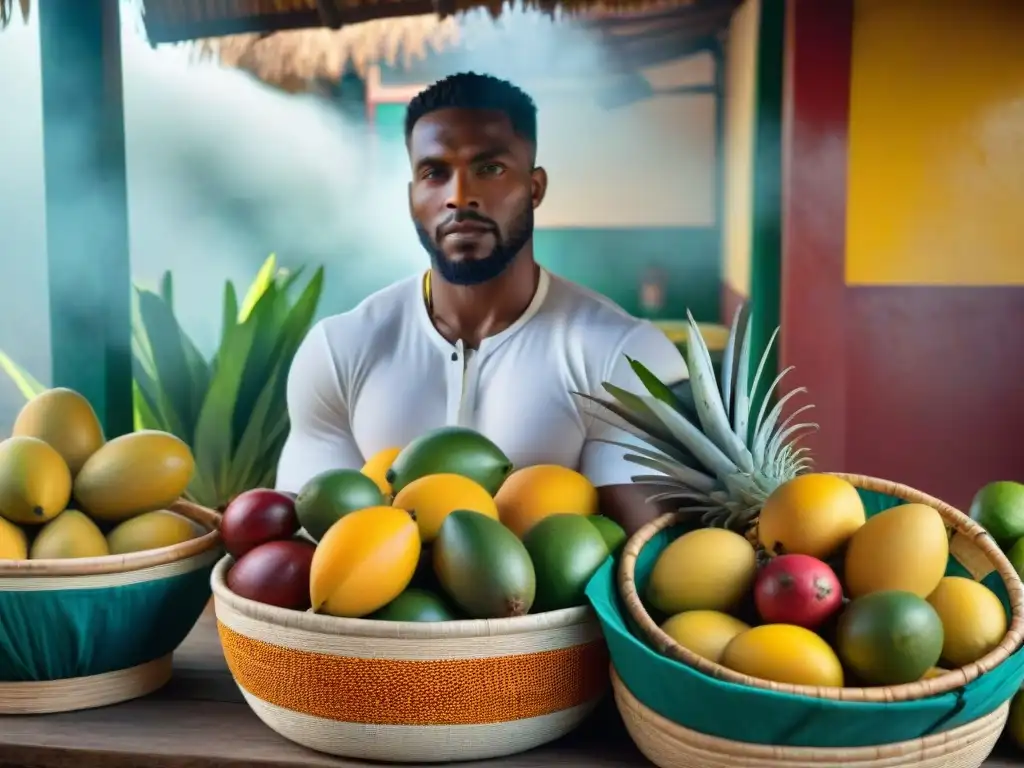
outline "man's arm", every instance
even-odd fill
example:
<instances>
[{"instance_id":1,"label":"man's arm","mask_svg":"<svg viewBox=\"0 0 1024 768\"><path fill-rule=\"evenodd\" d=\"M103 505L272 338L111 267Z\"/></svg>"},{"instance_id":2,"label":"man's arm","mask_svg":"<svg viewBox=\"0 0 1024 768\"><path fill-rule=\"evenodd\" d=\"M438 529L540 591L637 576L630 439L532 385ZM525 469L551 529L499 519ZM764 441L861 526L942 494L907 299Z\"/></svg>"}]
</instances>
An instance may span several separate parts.
<instances>
[{"instance_id":1,"label":"man's arm","mask_svg":"<svg viewBox=\"0 0 1024 768\"><path fill-rule=\"evenodd\" d=\"M339 375L321 322L313 326L299 347L289 371L287 387L287 405L290 422L290 432L282 452L277 471L277 489L297 493L310 478L326 470L345 468L359 469L364 461L351 432L348 410Z\"/></svg>"},{"instance_id":2,"label":"man's arm","mask_svg":"<svg viewBox=\"0 0 1024 768\"><path fill-rule=\"evenodd\" d=\"M671 502L650 504L646 499L660 492L659 486L631 484L631 476L638 474L651 474L648 470L626 461L623 456L627 451L598 440L612 440L629 444L639 444L633 435L609 425L594 416L589 416L588 433L581 460L581 471L597 488L601 513L617 521L630 535L647 523L667 511L673 511L677 505ZM636 327L627 337L603 380L635 393L647 393L642 384L630 366L627 356L641 363L663 382L671 386L688 378L688 371L679 349L659 330L648 322ZM591 395L604 398L609 397L598 382Z\"/></svg>"}]
</instances>

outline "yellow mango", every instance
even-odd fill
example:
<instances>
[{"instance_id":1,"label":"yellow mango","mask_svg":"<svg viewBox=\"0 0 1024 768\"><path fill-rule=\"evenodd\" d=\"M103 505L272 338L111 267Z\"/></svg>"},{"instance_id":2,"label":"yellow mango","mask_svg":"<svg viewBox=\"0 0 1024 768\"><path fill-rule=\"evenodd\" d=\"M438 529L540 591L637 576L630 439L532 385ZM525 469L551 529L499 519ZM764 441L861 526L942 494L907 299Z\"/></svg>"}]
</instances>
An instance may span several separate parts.
<instances>
[{"instance_id":1,"label":"yellow mango","mask_svg":"<svg viewBox=\"0 0 1024 768\"><path fill-rule=\"evenodd\" d=\"M592 515L598 512L598 500L597 491L587 478L578 472L558 465L533 465L514 471L505 481L495 496L501 522L521 539L540 520L555 514L571 514Z\"/></svg>"},{"instance_id":2,"label":"yellow mango","mask_svg":"<svg viewBox=\"0 0 1024 768\"><path fill-rule=\"evenodd\" d=\"M313 556L310 575L310 593L312 609L317 612L340 617L358 618L368 615L389 603L405 590L413 578L421 554L421 541L418 527L406 511L393 507L370 507L349 513L332 525L321 539Z\"/></svg>"},{"instance_id":3,"label":"yellow mango","mask_svg":"<svg viewBox=\"0 0 1024 768\"><path fill-rule=\"evenodd\" d=\"M109 554L106 540L96 524L80 511L71 509L64 511L43 527L33 541L29 555L30 559L63 559L105 556Z\"/></svg>"},{"instance_id":4,"label":"yellow mango","mask_svg":"<svg viewBox=\"0 0 1024 768\"><path fill-rule=\"evenodd\" d=\"M20 527L0 517L0 560L23 560L28 558L28 547L26 534Z\"/></svg>"},{"instance_id":5,"label":"yellow mango","mask_svg":"<svg viewBox=\"0 0 1024 768\"><path fill-rule=\"evenodd\" d=\"M104 435L96 413L87 399L79 393L67 388L53 388L40 393L23 406L14 423L12 433L16 436L29 436L38 438L50 444L65 460L73 476L77 474L88 458L104 444Z\"/></svg>"},{"instance_id":6,"label":"yellow mango","mask_svg":"<svg viewBox=\"0 0 1024 768\"><path fill-rule=\"evenodd\" d=\"M498 509L494 500L482 486L467 477L455 474L436 474L422 477L406 485L395 497L392 506L408 511L416 521L423 543L430 543L436 538L443 522L452 511L461 510L476 512L498 520Z\"/></svg>"},{"instance_id":7,"label":"yellow mango","mask_svg":"<svg viewBox=\"0 0 1024 768\"><path fill-rule=\"evenodd\" d=\"M387 498L393 496L393 489L387 478L387 474L396 458L402 449L398 447L390 447L379 451L368 459L360 471L375 482L383 495Z\"/></svg>"},{"instance_id":8,"label":"yellow mango","mask_svg":"<svg viewBox=\"0 0 1024 768\"><path fill-rule=\"evenodd\" d=\"M175 545L195 538L196 532L191 522L182 516L166 510L157 510L142 514L120 523L107 536L107 542L110 553L118 555L160 548Z\"/></svg>"},{"instance_id":9,"label":"yellow mango","mask_svg":"<svg viewBox=\"0 0 1024 768\"><path fill-rule=\"evenodd\" d=\"M27 436L16 436L0 442L0 515L13 522L30 525L44 523L52 519L65 509L70 498L72 485L72 476L67 464L57 450L41 439Z\"/></svg>"},{"instance_id":10,"label":"yellow mango","mask_svg":"<svg viewBox=\"0 0 1024 768\"><path fill-rule=\"evenodd\" d=\"M740 534L721 528L696 529L679 537L659 554L649 580L646 597L651 606L668 615L673 615L684 611L703 610L727 612L736 606L751 589L757 572L756 552L750 542Z\"/></svg>"},{"instance_id":11,"label":"yellow mango","mask_svg":"<svg viewBox=\"0 0 1024 768\"><path fill-rule=\"evenodd\" d=\"M146 430L120 436L108 442L87 460L74 482L74 496L85 511L96 519L113 522L120 522L141 513L166 508L181 497L192 478L195 466L193 457L188 446L176 436L156 430Z\"/></svg>"}]
</instances>

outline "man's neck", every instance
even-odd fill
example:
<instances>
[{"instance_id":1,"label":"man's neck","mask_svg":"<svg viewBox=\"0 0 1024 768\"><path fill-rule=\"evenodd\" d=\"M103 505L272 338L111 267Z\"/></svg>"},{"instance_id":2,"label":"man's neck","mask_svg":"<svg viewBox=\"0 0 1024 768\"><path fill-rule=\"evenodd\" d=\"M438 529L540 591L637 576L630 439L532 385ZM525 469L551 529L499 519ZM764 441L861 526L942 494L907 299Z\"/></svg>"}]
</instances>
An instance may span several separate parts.
<instances>
[{"instance_id":1,"label":"man's neck","mask_svg":"<svg viewBox=\"0 0 1024 768\"><path fill-rule=\"evenodd\" d=\"M477 348L483 339L501 332L516 322L528 308L535 294L539 277L539 268L534 261L531 252L522 251L497 278L478 285L464 286L446 282L435 269L431 274L432 320L440 333L451 342L459 340L471 348Z\"/></svg>"}]
</instances>

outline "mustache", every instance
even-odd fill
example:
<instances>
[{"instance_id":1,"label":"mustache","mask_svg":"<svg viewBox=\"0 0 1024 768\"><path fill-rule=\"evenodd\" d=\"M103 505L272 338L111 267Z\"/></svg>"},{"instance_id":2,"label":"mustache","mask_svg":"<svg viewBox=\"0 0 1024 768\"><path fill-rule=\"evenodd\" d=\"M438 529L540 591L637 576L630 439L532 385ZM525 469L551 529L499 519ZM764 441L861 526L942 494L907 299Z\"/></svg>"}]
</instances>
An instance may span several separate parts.
<instances>
[{"instance_id":1,"label":"mustache","mask_svg":"<svg viewBox=\"0 0 1024 768\"><path fill-rule=\"evenodd\" d=\"M437 228L436 233L437 238L440 239L444 231L449 227L457 223L470 222L480 223L495 231L499 230L496 222L471 209L456 211L442 222Z\"/></svg>"}]
</instances>

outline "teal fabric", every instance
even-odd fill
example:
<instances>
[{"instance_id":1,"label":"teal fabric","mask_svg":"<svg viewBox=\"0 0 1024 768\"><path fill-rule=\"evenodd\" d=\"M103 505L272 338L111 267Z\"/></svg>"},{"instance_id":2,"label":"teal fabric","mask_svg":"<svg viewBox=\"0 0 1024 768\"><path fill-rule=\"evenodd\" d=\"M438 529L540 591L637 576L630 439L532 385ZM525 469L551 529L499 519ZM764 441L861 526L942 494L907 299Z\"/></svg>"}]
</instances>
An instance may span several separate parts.
<instances>
[{"instance_id":1,"label":"teal fabric","mask_svg":"<svg viewBox=\"0 0 1024 768\"><path fill-rule=\"evenodd\" d=\"M201 614L210 596L211 564L185 574L134 584L96 588L35 591L0 591L0 681L40 681L95 675L140 665L171 653L185 638Z\"/></svg>"},{"instance_id":2,"label":"teal fabric","mask_svg":"<svg viewBox=\"0 0 1024 768\"><path fill-rule=\"evenodd\" d=\"M624 683L643 704L668 719L696 731L736 741L784 746L835 747L871 746L912 739L953 728L986 715L1013 696L1024 680L1024 651L1019 650L998 668L959 690L919 701L881 704L830 701L769 691L716 680L652 650L621 605L615 577L616 563L610 558L588 584L587 594L600 619L614 666ZM636 581L642 595L657 555L684 529L663 531L644 548L637 560ZM876 494L864 494L870 515L903 502ZM984 581L1008 605L1006 592L995 573ZM950 563L950 575L968 575L958 564Z\"/></svg>"}]
</instances>

